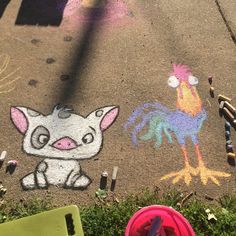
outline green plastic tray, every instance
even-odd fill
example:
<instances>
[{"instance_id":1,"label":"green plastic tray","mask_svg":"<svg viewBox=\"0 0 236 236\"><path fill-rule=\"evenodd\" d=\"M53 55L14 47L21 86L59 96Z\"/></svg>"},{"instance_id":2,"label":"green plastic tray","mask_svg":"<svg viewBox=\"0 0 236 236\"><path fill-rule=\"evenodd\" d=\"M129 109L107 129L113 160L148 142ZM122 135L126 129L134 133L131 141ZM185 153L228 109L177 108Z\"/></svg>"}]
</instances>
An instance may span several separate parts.
<instances>
[{"instance_id":1,"label":"green plastic tray","mask_svg":"<svg viewBox=\"0 0 236 236\"><path fill-rule=\"evenodd\" d=\"M78 206L69 206L41 213L6 223L0 224L0 235L3 236L84 236Z\"/></svg>"}]
</instances>

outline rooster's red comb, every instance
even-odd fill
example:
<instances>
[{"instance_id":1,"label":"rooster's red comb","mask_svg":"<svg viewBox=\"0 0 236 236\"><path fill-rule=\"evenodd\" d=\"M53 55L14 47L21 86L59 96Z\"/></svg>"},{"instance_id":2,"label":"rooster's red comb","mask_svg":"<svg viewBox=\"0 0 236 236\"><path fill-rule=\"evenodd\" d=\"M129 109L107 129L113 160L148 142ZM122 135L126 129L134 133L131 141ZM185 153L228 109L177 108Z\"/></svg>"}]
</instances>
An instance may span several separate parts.
<instances>
[{"instance_id":1,"label":"rooster's red comb","mask_svg":"<svg viewBox=\"0 0 236 236\"><path fill-rule=\"evenodd\" d=\"M191 75L192 75L192 73L190 69L187 65L179 64L173 64L173 71L171 72L171 76L176 76L179 80L186 81L188 80L188 76Z\"/></svg>"}]
</instances>

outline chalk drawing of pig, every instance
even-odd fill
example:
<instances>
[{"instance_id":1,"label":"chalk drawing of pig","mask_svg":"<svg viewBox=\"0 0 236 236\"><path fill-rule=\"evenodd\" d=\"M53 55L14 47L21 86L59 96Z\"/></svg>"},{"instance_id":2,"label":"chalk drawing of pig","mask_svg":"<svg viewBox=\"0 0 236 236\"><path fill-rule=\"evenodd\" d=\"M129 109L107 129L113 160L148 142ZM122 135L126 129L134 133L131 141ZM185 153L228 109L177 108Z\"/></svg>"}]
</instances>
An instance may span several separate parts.
<instances>
[{"instance_id":1,"label":"chalk drawing of pig","mask_svg":"<svg viewBox=\"0 0 236 236\"><path fill-rule=\"evenodd\" d=\"M82 172L80 167L79 160L89 159L98 154L102 147L103 139L103 133L117 118L119 111L119 106L108 106L95 110L86 117L73 113L73 110L67 107L62 107L57 104L50 115L44 115L34 110L24 107L11 107L10 118L20 133L24 135L23 144L23 150L28 154L45 158L36 166L34 171L21 179L21 185L24 190L43 189L47 189L49 185L53 185L60 186L64 188L75 189L85 189L91 183L91 179Z\"/></svg>"}]
</instances>

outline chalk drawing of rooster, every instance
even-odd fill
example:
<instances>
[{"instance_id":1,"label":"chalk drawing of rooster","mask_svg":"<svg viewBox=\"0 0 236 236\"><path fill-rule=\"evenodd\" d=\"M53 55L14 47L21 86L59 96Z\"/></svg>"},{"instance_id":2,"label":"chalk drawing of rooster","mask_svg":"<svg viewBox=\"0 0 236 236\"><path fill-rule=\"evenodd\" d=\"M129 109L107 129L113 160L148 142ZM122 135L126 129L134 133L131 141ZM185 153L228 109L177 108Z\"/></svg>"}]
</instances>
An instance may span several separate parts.
<instances>
[{"instance_id":1,"label":"chalk drawing of rooster","mask_svg":"<svg viewBox=\"0 0 236 236\"><path fill-rule=\"evenodd\" d=\"M171 87L176 89L177 93L177 103L176 110L172 111L166 107L158 103L147 103L137 108L129 118L124 128L127 129L133 125L134 127L131 133L132 142L136 145L138 145L138 139L144 141L155 139L157 149L162 143L162 133L167 137L169 143L172 143L172 138L171 134L175 135L179 144L180 144L184 159L185 166L182 170L168 174L162 177L161 180L166 180L173 177L172 181L173 185L183 179L188 186L192 180L192 176L200 175L200 179L205 186L210 179L217 185L221 185L216 177L229 177L230 174L209 169L205 165L199 148L198 135L202 127L204 121L207 117L207 113L203 107L202 102L198 94L196 87L198 80L192 73L188 66L179 64L173 64L173 69L168 80L168 85ZM190 165L188 154L185 143L187 137L190 137L195 147L195 151L198 159L198 167L195 168ZM148 127L147 133L140 137L139 133L146 127Z\"/></svg>"}]
</instances>

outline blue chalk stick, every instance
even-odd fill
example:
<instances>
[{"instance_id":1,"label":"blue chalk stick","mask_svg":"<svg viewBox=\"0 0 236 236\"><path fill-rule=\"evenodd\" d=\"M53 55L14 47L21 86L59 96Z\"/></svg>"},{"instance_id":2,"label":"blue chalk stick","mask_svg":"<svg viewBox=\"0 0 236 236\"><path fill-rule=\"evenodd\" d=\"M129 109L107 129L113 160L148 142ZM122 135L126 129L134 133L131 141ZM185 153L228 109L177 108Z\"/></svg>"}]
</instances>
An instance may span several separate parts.
<instances>
[{"instance_id":1,"label":"blue chalk stick","mask_svg":"<svg viewBox=\"0 0 236 236\"><path fill-rule=\"evenodd\" d=\"M231 124L229 122L225 122L225 128L230 129L231 128Z\"/></svg>"},{"instance_id":2,"label":"blue chalk stick","mask_svg":"<svg viewBox=\"0 0 236 236\"><path fill-rule=\"evenodd\" d=\"M226 141L227 146L228 145L232 144L232 141L230 139Z\"/></svg>"}]
</instances>

